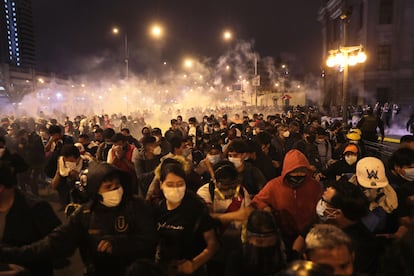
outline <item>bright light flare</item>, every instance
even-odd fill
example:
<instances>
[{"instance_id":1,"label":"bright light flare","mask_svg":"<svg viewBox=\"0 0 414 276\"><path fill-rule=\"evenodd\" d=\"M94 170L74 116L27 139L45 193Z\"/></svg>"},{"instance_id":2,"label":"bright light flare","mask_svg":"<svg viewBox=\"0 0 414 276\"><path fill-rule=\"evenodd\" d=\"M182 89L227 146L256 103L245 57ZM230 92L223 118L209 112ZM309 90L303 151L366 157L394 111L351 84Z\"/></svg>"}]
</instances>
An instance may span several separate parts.
<instances>
[{"instance_id":1,"label":"bright light flare","mask_svg":"<svg viewBox=\"0 0 414 276\"><path fill-rule=\"evenodd\" d=\"M163 35L163 29L160 25L157 24L153 25L150 29L150 33L152 37L157 38L157 39L162 37Z\"/></svg>"},{"instance_id":2,"label":"bright light flare","mask_svg":"<svg viewBox=\"0 0 414 276\"><path fill-rule=\"evenodd\" d=\"M192 68L194 64L193 60L188 58L184 60L183 64L185 68Z\"/></svg>"},{"instance_id":3,"label":"bright light flare","mask_svg":"<svg viewBox=\"0 0 414 276\"><path fill-rule=\"evenodd\" d=\"M364 63L367 59L367 54L366 56L365 52L360 51L359 53L358 51L357 58L358 63Z\"/></svg>"},{"instance_id":4,"label":"bright light flare","mask_svg":"<svg viewBox=\"0 0 414 276\"><path fill-rule=\"evenodd\" d=\"M230 41L233 37L233 35L231 31L227 30L223 32L223 39L226 41Z\"/></svg>"},{"instance_id":5,"label":"bright light flare","mask_svg":"<svg viewBox=\"0 0 414 276\"><path fill-rule=\"evenodd\" d=\"M119 28L115 27L112 29L112 33L115 34L119 34L120 31Z\"/></svg>"}]
</instances>

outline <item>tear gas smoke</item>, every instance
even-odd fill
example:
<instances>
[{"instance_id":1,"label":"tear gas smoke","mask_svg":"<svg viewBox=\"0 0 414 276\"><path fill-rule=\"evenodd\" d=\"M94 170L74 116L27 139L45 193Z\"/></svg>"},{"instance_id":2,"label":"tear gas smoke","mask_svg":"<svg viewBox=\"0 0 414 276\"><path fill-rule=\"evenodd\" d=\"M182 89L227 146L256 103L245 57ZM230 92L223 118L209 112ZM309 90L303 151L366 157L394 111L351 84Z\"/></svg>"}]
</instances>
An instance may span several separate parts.
<instances>
[{"instance_id":1,"label":"tear gas smoke","mask_svg":"<svg viewBox=\"0 0 414 276\"><path fill-rule=\"evenodd\" d=\"M109 70L103 70L102 67L108 68L108 60L113 60L108 52L103 53L101 57L95 57L83 62L84 66L90 73L86 75L74 77L72 80L64 81L58 79L42 83L37 83L35 91L25 96L20 103L3 107L1 113L8 115L24 115L37 117L42 110L46 116L60 119L66 116L72 117L82 114L88 116L92 116L96 114L126 114L134 117L145 117L146 121L153 124L168 123L169 119L177 115L190 116L199 113L210 114L228 106L232 107L240 113L248 105L254 105L253 97L254 89L251 81L254 75L255 60L260 61L261 76L266 76L272 84L277 83L283 85L286 78L276 65L272 57L261 57L254 51L252 42L241 41L225 54L216 60L208 59L193 59L191 64L187 67L173 68L166 64L157 74L134 75L131 71L128 80L122 79L123 72L115 70L118 66L114 66ZM243 91L234 91L233 84L240 84ZM306 88L306 84L301 84L303 90L316 91L316 88Z\"/></svg>"}]
</instances>

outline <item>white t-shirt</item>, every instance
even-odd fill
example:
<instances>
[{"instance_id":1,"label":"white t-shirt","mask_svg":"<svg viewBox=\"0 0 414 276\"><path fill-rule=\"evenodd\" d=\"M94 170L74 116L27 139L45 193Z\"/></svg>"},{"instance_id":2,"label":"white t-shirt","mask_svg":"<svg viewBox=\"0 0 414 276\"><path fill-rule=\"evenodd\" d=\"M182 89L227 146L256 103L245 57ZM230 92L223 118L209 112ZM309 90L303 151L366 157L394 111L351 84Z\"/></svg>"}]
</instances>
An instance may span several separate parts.
<instances>
[{"instance_id":1,"label":"white t-shirt","mask_svg":"<svg viewBox=\"0 0 414 276\"><path fill-rule=\"evenodd\" d=\"M214 198L214 202L212 202L211 193L210 195L209 187L209 183L202 185L198 190L197 193L207 204L212 204L212 209L214 213L225 213L228 207L229 207L233 200L232 198L226 199L222 199L220 195L216 192L215 193ZM244 196L240 208L244 208L250 205L251 201L251 200L250 196L248 192L244 187L243 190ZM241 229L242 224L243 223L239 221L235 221L231 223L232 228L239 229Z\"/></svg>"}]
</instances>

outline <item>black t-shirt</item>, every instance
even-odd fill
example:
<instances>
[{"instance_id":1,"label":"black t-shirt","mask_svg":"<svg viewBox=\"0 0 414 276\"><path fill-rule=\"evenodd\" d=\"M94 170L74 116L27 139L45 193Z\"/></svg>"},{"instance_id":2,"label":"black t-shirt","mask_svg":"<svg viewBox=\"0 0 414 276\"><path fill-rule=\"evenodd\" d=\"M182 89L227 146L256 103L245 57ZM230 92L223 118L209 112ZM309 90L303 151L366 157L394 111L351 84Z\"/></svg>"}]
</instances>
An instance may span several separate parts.
<instances>
[{"instance_id":1,"label":"black t-shirt","mask_svg":"<svg viewBox=\"0 0 414 276\"><path fill-rule=\"evenodd\" d=\"M196 256L204 250L206 246L203 235L203 233L213 228L213 220L209 215L206 207L199 197L191 193L187 193L184 198L180 206L173 210L167 210L166 204L165 200L161 202L157 224L157 229L159 237L159 242L157 248L156 258L158 262L165 263L175 260L191 259Z\"/></svg>"}]
</instances>

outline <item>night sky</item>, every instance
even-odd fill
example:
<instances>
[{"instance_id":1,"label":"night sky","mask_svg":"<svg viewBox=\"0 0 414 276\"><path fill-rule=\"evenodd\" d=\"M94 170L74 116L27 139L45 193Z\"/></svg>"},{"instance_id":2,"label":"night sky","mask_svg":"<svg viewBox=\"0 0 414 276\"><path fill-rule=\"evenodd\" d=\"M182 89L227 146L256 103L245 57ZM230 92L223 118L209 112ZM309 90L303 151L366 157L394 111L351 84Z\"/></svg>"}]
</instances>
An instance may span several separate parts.
<instances>
[{"instance_id":1,"label":"night sky","mask_svg":"<svg viewBox=\"0 0 414 276\"><path fill-rule=\"evenodd\" d=\"M222 42L221 33L225 28L229 28L234 32L235 38L247 41L254 41L254 49L261 56L277 57L282 53L294 54L303 66L302 71L319 74L321 51L321 29L317 17L320 1L314 0L258 0L254 1L240 0L211 0L207 1L191 0L58 0L34 0L32 4L36 36L37 58L38 69L70 74L85 73L90 69L90 64L98 60L103 67L109 67L122 58L123 48L123 39L110 33L114 24L127 32L129 41L131 70L137 72L143 71L155 60L166 60L171 63L178 62L184 55L217 58L230 46ZM162 42L156 42L148 36L148 26L155 21L160 22L164 25L166 34Z\"/></svg>"}]
</instances>

